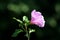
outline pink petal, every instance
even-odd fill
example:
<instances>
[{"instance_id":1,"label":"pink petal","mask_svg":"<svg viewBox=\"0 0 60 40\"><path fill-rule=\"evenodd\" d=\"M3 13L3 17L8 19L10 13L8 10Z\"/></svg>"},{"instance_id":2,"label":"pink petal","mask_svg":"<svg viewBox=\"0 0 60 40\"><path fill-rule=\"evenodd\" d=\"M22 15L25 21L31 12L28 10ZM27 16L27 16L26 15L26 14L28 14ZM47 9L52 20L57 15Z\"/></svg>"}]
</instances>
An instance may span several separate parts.
<instances>
[{"instance_id":1,"label":"pink petal","mask_svg":"<svg viewBox=\"0 0 60 40\"><path fill-rule=\"evenodd\" d=\"M45 23L44 17L42 16L41 12L36 12L38 11L34 10L31 12L31 23L32 23L40 27L44 27Z\"/></svg>"}]
</instances>

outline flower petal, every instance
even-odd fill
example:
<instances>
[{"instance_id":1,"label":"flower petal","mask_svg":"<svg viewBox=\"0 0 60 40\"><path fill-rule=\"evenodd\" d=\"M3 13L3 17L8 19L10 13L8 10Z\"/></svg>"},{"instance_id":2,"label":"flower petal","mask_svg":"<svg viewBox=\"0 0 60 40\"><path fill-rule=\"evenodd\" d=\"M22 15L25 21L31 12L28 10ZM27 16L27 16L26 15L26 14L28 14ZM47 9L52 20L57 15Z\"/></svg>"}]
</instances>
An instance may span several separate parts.
<instances>
[{"instance_id":1,"label":"flower petal","mask_svg":"<svg viewBox=\"0 0 60 40\"><path fill-rule=\"evenodd\" d=\"M38 11L34 10L31 12L31 23L36 25L40 27L44 27L45 23L45 21L43 15L42 16L41 12L36 12Z\"/></svg>"}]
</instances>

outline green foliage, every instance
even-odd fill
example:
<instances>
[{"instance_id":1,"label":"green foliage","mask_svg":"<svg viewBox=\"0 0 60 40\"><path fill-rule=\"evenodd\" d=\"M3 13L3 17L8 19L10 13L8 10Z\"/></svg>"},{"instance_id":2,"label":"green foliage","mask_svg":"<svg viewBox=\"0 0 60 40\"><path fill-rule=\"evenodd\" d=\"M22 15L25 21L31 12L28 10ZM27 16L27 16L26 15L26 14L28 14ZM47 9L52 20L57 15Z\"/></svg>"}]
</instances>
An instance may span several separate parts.
<instances>
[{"instance_id":1,"label":"green foliage","mask_svg":"<svg viewBox=\"0 0 60 40\"><path fill-rule=\"evenodd\" d=\"M20 13L21 9L20 11L20 6L19 6L15 4L10 3L7 7L8 9L17 13Z\"/></svg>"},{"instance_id":2,"label":"green foliage","mask_svg":"<svg viewBox=\"0 0 60 40\"><path fill-rule=\"evenodd\" d=\"M57 23L55 19L53 18L47 19L50 21L48 21L50 26L53 28L57 26Z\"/></svg>"},{"instance_id":3,"label":"green foliage","mask_svg":"<svg viewBox=\"0 0 60 40\"><path fill-rule=\"evenodd\" d=\"M12 37L17 37L19 33L23 32L24 31L20 29L16 29L14 33L13 32Z\"/></svg>"},{"instance_id":4,"label":"green foliage","mask_svg":"<svg viewBox=\"0 0 60 40\"><path fill-rule=\"evenodd\" d=\"M0 10L4 10L6 6L6 4L5 3L1 3L0 1Z\"/></svg>"},{"instance_id":5,"label":"green foliage","mask_svg":"<svg viewBox=\"0 0 60 40\"><path fill-rule=\"evenodd\" d=\"M28 33L27 33L25 35L28 39Z\"/></svg>"},{"instance_id":6,"label":"green foliage","mask_svg":"<svg viewBox=\"0 0 60 40\"><path fill-rule=\"evenodd\" d=\"M29 9L28 5L27 5L23 3L19 3L18 5L11 3L9 4L8 4L7 8L12 11L16 12L17 13L24 12L28 12L29 10Z\"/></svg>"},{"instance_id":7,"label":"green foliage","mask_svg":"<svg viewBox=\"0 0 60 40\"><path fill-rule=\"evenodd\" d=\"M29 10L29 6L23 3L21 3L20 6L21 11L26 12L30 11Z\"/></svg>"},{"instance_id":8,"label":"green foliage","mask_svg":"<svg viewBox=\"0 0 60 40\"><path fill-rule=\"evenodd\" d=\"M60 14L60 4L59 3L55 5L55 11Z\"/></svg>"},{"instance_id":9,"label":"green foliage","mask_svg":"<svg viewBox=\"0 0 60 40\"><path fill-rule=\"evenodd\" d=\"M29 33L35 32L35 30L33 29L29 29Z\"/></svg>"},{"instance_id":10,"label":"green foliage","mask_svg":"<svg viewBox=\"0 0 60 40\"><path fill-rule=\"evenodd\" d=\"M21 20L17 19L14 17L12 18L21 23L23 23Z\"/></svg>"},{"instance_id":11,"label":"green foliage","mask_svg":"<svg viewBox=\"0 0 60 40\"><path fill-rule=\"evenodd\" d=\"M32 32L35 32L35 29L29 29L28 33L25 34L26 37L30 36L30 35ZM29 33L29 34L28 34Z\"/></svg>"},{"instance_id":12,"label":"green foliage","mask_svg":"<svg viewBox=\"0 0 60 40\"><path fill-rule=\"evenodd\" d=\"M25 22L29 22L28 17L24 16L23 17L23 21Z\"/></svg>"}]
</instances>

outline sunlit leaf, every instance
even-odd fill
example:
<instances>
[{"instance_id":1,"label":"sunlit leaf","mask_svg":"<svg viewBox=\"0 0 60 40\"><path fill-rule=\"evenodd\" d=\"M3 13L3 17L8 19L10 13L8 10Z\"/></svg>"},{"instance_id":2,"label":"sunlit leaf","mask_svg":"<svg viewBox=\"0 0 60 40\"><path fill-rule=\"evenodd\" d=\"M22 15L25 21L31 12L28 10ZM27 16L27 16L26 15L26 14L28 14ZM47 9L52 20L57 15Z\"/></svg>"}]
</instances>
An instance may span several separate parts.
<instances>
[{"instance_id":1,"label":"sunlit leaf","mask_svg":"<svg viewBox=\"0 0 60 40\"><path fill-rule=\"evenodd\" d=\"M14 17L12 18L21 23L23 23L21 20L17 19Z\"/></svg>"},{"instance_id":2,"label":"sunlit leaf","mask_svg":"<svg viewBox=\"0 0 60 40\"><path fill-rule=\"evenodd\" d=\"M23 17L23 21L27 23L29 22L28 17L24 16Z\"/></svg>"},{"instance_id":3,"label":"sunlit leaf","mask_svg":"<svg viewBox=\"0 0 60 40\"><path fill-rule=\"evenodd\" d=\"M34 29L30 29L29 32L30 33L35 32L35 30Z\"/></svg>"}]
</instances>

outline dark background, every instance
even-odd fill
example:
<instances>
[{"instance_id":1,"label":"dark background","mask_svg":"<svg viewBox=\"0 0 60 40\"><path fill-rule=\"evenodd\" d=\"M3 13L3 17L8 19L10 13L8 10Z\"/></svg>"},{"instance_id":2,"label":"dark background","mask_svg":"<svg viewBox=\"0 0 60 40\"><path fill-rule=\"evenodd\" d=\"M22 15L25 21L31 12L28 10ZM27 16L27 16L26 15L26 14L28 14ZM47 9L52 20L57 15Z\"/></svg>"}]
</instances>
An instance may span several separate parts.
<instances>
[{"instance_id":1,"label":"dark background","mask_svg":"<svg viewBox=\"0 0 60 40\"><path fill-rule=\"evenodd\" d=\"M30 21L31 15L31 11L35 9L36 9L36 10L41 12L45 19L46 23L44 28L39 28L39 27L35 25L31 25L29 26L33 26L31 27L36 29L36 32L32 33L30 39L31 40L60 40L60 1L58 0L0 0L0 40L26 40L28 39L24 36L25 32L23 33L18 34L18 36L14 38L15 37L11 37L12 34L14 33L15 29L19 29L18 23L19 25L19 23L11 18L15 17L21 20L22 20L22 18L25 14L29 19Z\"/></svg>"}]
</instances>

